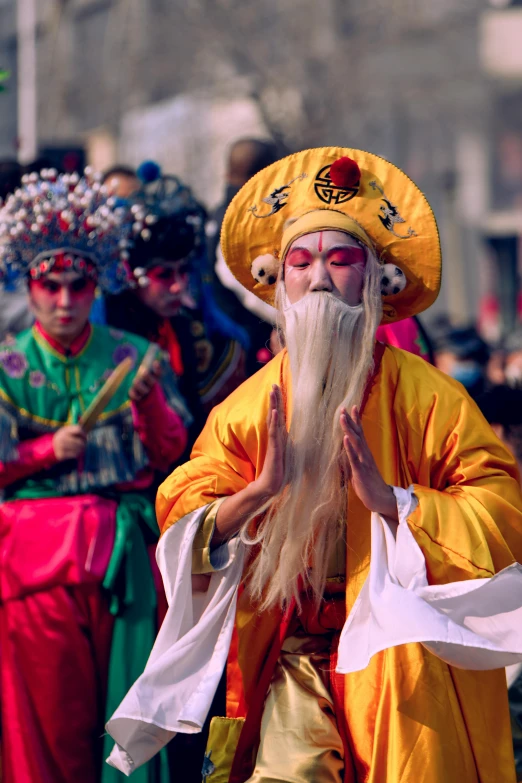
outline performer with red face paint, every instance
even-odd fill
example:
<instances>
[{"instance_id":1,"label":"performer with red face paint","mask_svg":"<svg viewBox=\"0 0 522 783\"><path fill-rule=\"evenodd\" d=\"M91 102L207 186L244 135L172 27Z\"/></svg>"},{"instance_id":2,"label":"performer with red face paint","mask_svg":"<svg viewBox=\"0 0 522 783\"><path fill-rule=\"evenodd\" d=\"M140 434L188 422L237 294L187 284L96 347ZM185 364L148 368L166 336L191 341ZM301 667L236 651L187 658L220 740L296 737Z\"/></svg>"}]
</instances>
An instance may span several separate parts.
<instances>
[{"instance_id":1,"label":"performer with red face paint","mask_svg":"<svg viewBox=\"0 0 522 783\"><path fill-rule=\"evenodd\" d=\"M101 767L104 714L112 710L147 660L156 630L156 594L147 548L157 537L154 509L146 494L155 470L166 472L185 449L190 418L168 363L157 350L155 359L146 340L122 331L90 325L89 316L97 285L107 292L118 292L130 283L126 263L136 221L130 211L110 198L92 174L59 176L51 169L30 175L0 210L0 271L6 289L22 276L27 278L29 301L36 320L34 327L0 345L0 486L5 494L0 510L0 613L1 733L4 783L94 783L118 779L118 773ZM132 368L84 427L88 410L113 372L125 359ZM140 780L156 780L145 767Z\"/></svg>"},{"instance_id":2,"label":"performer with red face paint","mask_svg":"<svg viewBox=\"0 0 522 783\"><path fill-rule=\"evenodd\" d=\"M130 251L129 264L137 284L135 288L107 299L107 323L143 336L157 343L167 352L194 420L190 446L201 430L208 412L245 379L245 349L249 340L247 332L219 309L214 299L206 254L207 248L204 230L206 216L204 208L197 202L189 188L174 175L162 175L156 166L157 178L146 183L132 198L132 209L137 224L142 223L144 227Z\"/></svg>"}]
</instances>

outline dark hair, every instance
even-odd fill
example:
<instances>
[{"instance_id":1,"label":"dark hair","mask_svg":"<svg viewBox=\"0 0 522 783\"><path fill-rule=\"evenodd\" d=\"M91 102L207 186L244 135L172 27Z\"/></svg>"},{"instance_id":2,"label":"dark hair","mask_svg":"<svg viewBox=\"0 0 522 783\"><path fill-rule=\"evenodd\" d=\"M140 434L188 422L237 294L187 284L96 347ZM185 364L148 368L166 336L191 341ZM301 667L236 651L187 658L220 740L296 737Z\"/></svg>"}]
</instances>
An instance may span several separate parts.
<instances>
[{"instance_id":1,"label":"dark hair","mask_svg":"<svg viewBox=\"0 0 522 783\"><path fill-rule=\"evenodd\" d=\"M106 170L103 174L102 183L106 182L110 177L119 175L128 177L137 178L136 171L132 167L122 164L115 164L115 165Z\"/></svg>"},{"instance_id":2,"label":"dark hair","mask_svg":"<svg viewBox=\"0 0 522 783\"><path fill-rule=\"evenodd\" d=\"M519 462L522 462L522 389L514 388L504 385L497 385L477 397L476 401L484 416L490 424L497 424L503 427L505 441Z\"/></svg>"},{"instance_id":3,"label":"dark hair","mask_svg":"<svg viewBox=\"0 0 522 783\"><path fill-rule=\"evenodd\" d=\"M108 296L105 301L107 322L110 326L142 336L151 341L155 341L158 336L158 328L163 319L140 300L134 291L127 290L119 294Z\"/></svg>"},{"instance_id":4,"label":"dark hair","mask_svg":"<svg viewBox=\"0 0 522 783\"><path fill-rule=\"evenodd\" d=\"M0 202L4 202L8 195L14 192L21 184L22 168L18 162L14 160L2 160L0 163Z\"/></svg>"},{"instance_id":5,"label":"dark hair","mask_svg":"<svg viewBox=\"0 0 522 783\"><path fill-rule=\"evenodd\" d=\"M468 327L451 327L441 333L436 334L433 341L435 352L448 351L456 355L459 360L473 360L482 365L487 363L489 356L489 348L473 326Z\"/></svg>"},{"instance_id":6,"label":"dark hair","mask_svg":"<svg viewBox=\"0 0 522 783\"><path fill-rule=\"evenodd\" d=\"M180 213L159 218L155 224L149 226L150 236L148 240L143 239L141 235L136 239L134 246L130 251L129 263L132 269L142 266L147 267L152 259L162 259L172 261L183 259L190 255L195 248L197 237L193 223L188 222L186 214Z\"/></svg>"},{"instance_id":7,"label":"dark hair","mask_svg":"<svg viewBox=\"0 0 522 783\"><path fill-rule=\"evenodd\" d=\"M271 141L252 138L242 138L235 141L230 147L228 163L229 171L233 171L237 168L238 172L246 179L249 179L260 171L278 160L279 156L276 145ZM238 161L237 158L237 150L243 146L243 153Z\"/></svg>"},{"instance_id":8,"label":"dark hair","mask_svg":"<svg viewBox=\"0 0 522 783\"><path fill-rule=\"evenodd\" d=\"M512 387L505 385L497 385L477 397L476 400L478 406L489 423L502 425L506 429L511 428L509 427L522 425L522 389Z\"/></svg>"}]
</instances>

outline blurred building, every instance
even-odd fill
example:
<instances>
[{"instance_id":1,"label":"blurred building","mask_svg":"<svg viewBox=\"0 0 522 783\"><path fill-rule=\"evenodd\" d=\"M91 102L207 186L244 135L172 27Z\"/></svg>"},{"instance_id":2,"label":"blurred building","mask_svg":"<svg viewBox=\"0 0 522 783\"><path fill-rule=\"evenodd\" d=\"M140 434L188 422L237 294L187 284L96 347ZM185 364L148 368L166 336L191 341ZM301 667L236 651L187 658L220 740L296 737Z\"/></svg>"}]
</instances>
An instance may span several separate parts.
<instances>
[{"instance_id":1,"label":"blurred building","mask_svg":"<svg viewBox=\"0 0 522 783\"><path fill-rule=\"evenodd\" d=\"M498 222L500 213L522 211L522 55L512 23L521 11L507 0L420 0L291 0L256 3L233 0L17 0L35 5L36 77L36 132L39 149L82 145L90 161L102 169L116 161L134 164L154 156L165 168L181 175L210 207L221 199L225 150L231 141L243 135L273 136L283 151L325 144L362 147L395 161L424 189L438 217L445 254L443 293L432 314L446 310L459 323L475 317L480 300L498 288ZM12 155L23 130L17 128L17 32L15 0L0 0L0 66L13 71L10 90L0 96L0 156Z\"/></svg>"},{"instance_id":2,"label":"blurred building","mask_svg":"<svg viewBox=\"0 0 522 783\"><path fill-rule=\"evenodd\" d=\"M522 307L520 292L520 275L522 271L522 50L520 43L522 36L522 0L490 0L491 7L481 15L479 34L479 48L482 70L495 86L493 98L493 117L490 127L490 175L491 195L484 224L484 233L493 251L492 267L497 281L498 306L504 334L509 333L520 318Z\"/></svg>"}]
</instances>

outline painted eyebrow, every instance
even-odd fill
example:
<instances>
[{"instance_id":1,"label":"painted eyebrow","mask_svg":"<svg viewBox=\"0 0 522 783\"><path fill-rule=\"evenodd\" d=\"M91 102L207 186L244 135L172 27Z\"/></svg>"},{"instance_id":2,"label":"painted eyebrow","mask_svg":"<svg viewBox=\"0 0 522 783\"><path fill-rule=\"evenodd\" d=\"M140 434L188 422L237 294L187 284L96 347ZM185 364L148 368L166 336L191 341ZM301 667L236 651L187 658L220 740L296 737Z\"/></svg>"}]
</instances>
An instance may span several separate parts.
<instances>
[{"instance_id":1,"label":"painted eyebrow","mask_svg":"<svg viewBox=\"0 0 522 783\"><path fill-rule=\"evenodd\" d=\"M364 250L364 248L359 245L338 244L328 248L327 253L337 250L351 249L356 250ZM307 252L311 254L314 252L310 248L302 246L294 246L289 250L289 254L295 251L303 251Z\"/></svg>"},{"instance_id":2,"label":"painted eyebrow","mask_svg":"<svg viewBox=\"0 0 522 783\"><path fill-rule=\"evenodd\" d=\"M292 246L288 252L288 255L293 252L296 251L304 251L309 253L313 253L312 252L309 248L301 246Z\"/></svg>"},{"instance_id":3,"label":"painted eyebrow","mask_svg":"<svg viewBox=\"0 0 522 783\"><path fill-rule=\"evenodd\" d=\"M359 245L334 245L326 250L327 256L335 250L360 250L364 251L364 248ZM297 245L291 248L288 252L288 256L296 251L303 253L309 253L311 256L315 252L308 247L302 247L301 245Z\"/></svg>"},{"instance_id":4,"label":"painted eyebrow","mask_svg":"<svg viewBox=\"0 0 522 783\"><path fill-rule=\"evenodd\" d=\"M61 286L68 286L77 281L78 280L84 279L84 276L80 276L73 279L74 280L69 280L63 281L54 277L50 275L45 275L45 279L49 281L57 284Z\"/></svg>"},{"instance_id":5,"label":"painted eyebrow","mask_svg":"<svg viewBox=\"0 0 522 783\"><path fill-rule=\"evenodd\" d=\"M363 250L365 249L358 245L354 245L338 244L340 245L335 245L331 247L327 250L327 254L337 250L346 250L344 249L353 250L360 250L365 251Z\"/></svg>"}]
</instances>

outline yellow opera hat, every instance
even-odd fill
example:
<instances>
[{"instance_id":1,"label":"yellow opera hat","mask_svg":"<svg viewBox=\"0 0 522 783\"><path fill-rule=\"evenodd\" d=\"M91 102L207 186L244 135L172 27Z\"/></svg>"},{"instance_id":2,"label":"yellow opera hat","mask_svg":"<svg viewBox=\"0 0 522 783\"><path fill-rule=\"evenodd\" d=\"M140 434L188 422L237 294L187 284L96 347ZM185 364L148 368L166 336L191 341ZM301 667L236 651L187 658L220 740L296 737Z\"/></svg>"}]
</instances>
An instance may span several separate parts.
<instances>
[{"instance_id":1,"label":"yellow opera hat","mask_svg":"<svg viewBox=\"0 0 522 783\"><path fill-rule=\"evenodd\" d=\"M337 147L324 147L294 153L260 171L245 184L233 199L226 212L221 233L221 246L226 263L238 281L261 299L272 304L279 267L292 241L303 234L319 230L336 229L351 234L361 243L374 248L383 267L383 323L389 323L422 312L434 302L439 292L441 277L441 252L439 235L434 214L424 194L402 170L379 156L360 150Z\"/></svg>"}]
</instances>

